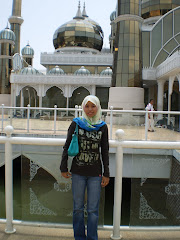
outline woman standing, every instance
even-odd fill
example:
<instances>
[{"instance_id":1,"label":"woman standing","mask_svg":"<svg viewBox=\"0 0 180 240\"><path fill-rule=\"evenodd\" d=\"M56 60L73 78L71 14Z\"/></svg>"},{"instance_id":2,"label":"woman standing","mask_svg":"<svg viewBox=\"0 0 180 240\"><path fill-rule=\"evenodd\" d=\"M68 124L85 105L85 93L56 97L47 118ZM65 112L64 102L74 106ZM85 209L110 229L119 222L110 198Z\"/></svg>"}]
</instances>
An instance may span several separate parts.
<instances>
[{"instance_id":1,"label":"woman standing","mask_svg":"<svg viewBox=\"0 0 180 240\"><path fill-rule=\"evenodd\" d=\"M97 232L101 187L105 187L109 182L109 153L108 130L106 123L101 120L101 108L99 99L95 96L89 95L82 101L82 111L83 109L82 117L73 119L68 131L67 139L65 144L60 168L62 176L66 178L72 177L73 206L73 222L74 236L75 240L97 240L98 238ZM73 159L70 173L67 168L68 150L74 132L77 124L78 126L78 134L79 152ZM87 226L87 238L85 233L84 214L84 204L85 190L87 187L87 211L88 215ZM102 162L103 164L103 175L102 172Z\"/></svg>"}]
</instances>

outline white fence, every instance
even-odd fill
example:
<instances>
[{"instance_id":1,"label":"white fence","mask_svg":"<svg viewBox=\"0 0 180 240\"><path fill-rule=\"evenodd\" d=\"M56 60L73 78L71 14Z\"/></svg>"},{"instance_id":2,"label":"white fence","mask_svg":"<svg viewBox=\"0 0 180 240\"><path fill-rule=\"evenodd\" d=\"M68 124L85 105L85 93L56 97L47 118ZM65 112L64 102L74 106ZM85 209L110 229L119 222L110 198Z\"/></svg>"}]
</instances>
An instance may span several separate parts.
<instances>
[{"instance_id":1,"label":"white fence","mask_svg":"<svg viewBox=\"0 0 180 240\"><path fill-rule=\"evenodd\" d=\"M13 221L13 193L12 160L12 145L15 144L47 146L63 146L65 142L65 139L43 138L17 137L12 137L13 130L13 126L6 126L5 130L6 136L0 138L0 143L5 145L5 179L6 213L6 221L5 219L6 226L5 233L11 233L15 232L14 224L20 224L41 226L52 227L68 227L65 225L60 225L50 223L45 224L41 223L31 223L20 221ZM122 180L123 158L123 148L150 149L180 149L180 142L170 142L136 141L123 141L124 131L119 129L116 133L117 140L110 140L109 142L111 148L116 148L116 173L115 178L114 201L113 226L111 239L120 239L121 237L120 232L121 212L122 186ZM131 227L127 227L123 229L125 230L150 230L180 230L180 226L174 227L169 227L164 227Z\"/></svg>"},{"instance_id":2,"label":"white fence","mask_svg":"<svg viewBox=\"0 0 180 240\"><path fill-rule=\"evenodd\" d=\"M28 133L30 132L30 120L32 119L36 119L38 114L39 114L41 119L45 118L50 119L50 113L54 113L52 114L53 124L53 129L51 129L55 135L57 132L57 123L58 119L57 117L57 113L60 112L61 117L62 121L68 113L70 113L75 117L81 116L82 110L80 106L76 106L75 108L57 108L56 104L53 108L48 108L30 107L30 104L26 107L12 107L4 106L4 104L0 107L1 117L1 131L4 131L4 127L6 119L5 118L5 111L8 111L8 116L9 124L12 125L12 120L15 119L16 114L19 113L20 116L23 120L24 113L26 116L26 126L23 130ZM155 122L155 123L159 120L160 120L166 115L165 119L167 123L166 125L163 125L163 127L167 128L167 125L171 124L174 125L175 121L175 117L173 116L177 116L180 115L180 112L174 111L157 111L153 112L132 110L115 110L111 106L110 109L103 109L102 112L106 117L106 121L109 123L110 127L109 129L110 133L110 139L113 139L113 127L114 123L118 117L116 117L116 115L120 115L125 116L125 114L129 114L133 115L133 120L135 120L136 118L137 124L135 125L144 125L145 127L144 139L147 141L148 133L148 114L151 114L156 115ZM128 124L129 118L129 116L128 116L124 118L125 125L126 124ZM179 132L180 130L180 116L179 119L178 126ZM33 112L32 116L31 117L31 112ZM144 120L137 120L137 119L141 119L140 118Z\"/></svg>"}]
</instances>

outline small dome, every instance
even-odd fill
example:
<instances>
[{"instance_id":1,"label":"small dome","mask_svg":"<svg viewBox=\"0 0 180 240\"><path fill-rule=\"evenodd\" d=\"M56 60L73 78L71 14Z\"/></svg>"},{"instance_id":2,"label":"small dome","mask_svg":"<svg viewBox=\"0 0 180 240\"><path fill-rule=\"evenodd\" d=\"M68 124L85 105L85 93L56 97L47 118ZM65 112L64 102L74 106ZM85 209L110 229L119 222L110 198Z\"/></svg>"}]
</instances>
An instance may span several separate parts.
<instances>
[{"instance_id":1,"label":"small dome","mask_svg":"<svg viewBox=\"0 0 180 240\"><path fill-rule=\"evenodd\" d=\"M84 75L89 75L90 73L90 71L83 66L79 69L77 70L76 70L74 74L77 75L81 75L79 74Z\"/></svg>"},{"instance_id":2,"label":"small dome","mask_svg":"<svg viewBox=\"0 0 180 240\"><path fill-rule=\"evenodd\" d=\"M113 11L110 16L110 20L113 21L116 19L116 11Z\"/></svg>"},{"instance_id":3,"label":"small dome","mask_svg":"<svg viewBox=\"0 0 180 240\"><path fill-rule=\"evenodd\" d=\"M15 42L16 37L15 36L14 32L7 27L5 29L0 32L0 40L9 40Z\"/></svg>"},{"instance_id":4,"label":"small dome","mask_svg":"<svg viewBox=\"0 0 180 240\"><path fill-rule=\"evenodd\" d=\"M99 74L101 75L112 75L112 69L109 67L108 67Z\"/></svg>"},{"instance_id":5,"label":"small dome","mask_svg":"<svg viewBox=\"0 0 180 240\"><path fill-rule=\"evenodd\" d=\"M30 65L27 67L23 68L20 72L20 74L27 75L41 75L43 74L31 66Z\"/></svg>"},{"instance_id":6,"label":"small dome","mask_svg":"<svg viewBox=\"0 0 180 240\"><path fill-rule=\"evenodd\" d=\"M53 74L51 75L55 74L53 75L59 75L64 74L63 68L62 70L59 66L55 66L55 67L51 69L48 73L49 74Z\"/></svg>"},{"instance_id":7,"label":"small dome","mask_svg":"<svg viewBox=\"0 0 180 240\"><path fill-rule=\"evenodd\" d=\"M26 55L34 57L32 56L34 56L34 52L33 48L29 45L29 42L21 51L21 52L23 56Z\"/></svg>"}]
</instances>

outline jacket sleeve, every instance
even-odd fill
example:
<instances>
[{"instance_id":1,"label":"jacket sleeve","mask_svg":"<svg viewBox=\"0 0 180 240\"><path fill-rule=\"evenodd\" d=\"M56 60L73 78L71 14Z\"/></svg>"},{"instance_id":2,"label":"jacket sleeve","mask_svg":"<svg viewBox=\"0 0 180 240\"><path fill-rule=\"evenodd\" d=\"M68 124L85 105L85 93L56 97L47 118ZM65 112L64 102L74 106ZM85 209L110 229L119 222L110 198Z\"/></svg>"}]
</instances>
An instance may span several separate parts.
<instances>
[{"instance_id":1,"label":"jacket sleeve","mask_svg":"<svg viewBox=\"0 0 180 240\"><path fill-rule=\"evenodd\" d=\"M67 138L64 146L63 149L62 157L60 167L60 171L63 172L68 172L67 162L68 160L68 149L72 139L72 136L74 132L76 127L76 123L74 122L72 122L69 127L67 135Z\"/></svg>"},{"instance_id":2,"label":"jacket sleeve","mask_svg":"<svg viewBox=\"0 0 180 240\"><path fill-rule=\"evenodd\" d=\"M103 176L108 177L110 176L109 169L109 142L108 133L108 129L107 125L105 125L101 140L101 150L102 160L104 168L104 171Z\"/></svg>"}]
</instances>

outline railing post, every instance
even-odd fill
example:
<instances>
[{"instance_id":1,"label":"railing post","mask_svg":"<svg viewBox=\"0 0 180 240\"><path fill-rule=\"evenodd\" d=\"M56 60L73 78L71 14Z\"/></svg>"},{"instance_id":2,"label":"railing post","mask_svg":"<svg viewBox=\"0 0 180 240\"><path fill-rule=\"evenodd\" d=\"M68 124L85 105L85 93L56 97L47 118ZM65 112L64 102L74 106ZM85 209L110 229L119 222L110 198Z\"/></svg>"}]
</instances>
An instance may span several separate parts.
<instances>
[{"instance_id":1,"label":"railing post","mask_svg":"<svg viewBox=\"0 0 180 240\"><path fill-rule=\"evenodd\" d=\"M148 110L146 110L145 119L145 141L147 141L148 127Z\"/></svg>"},{"instance_id":2,"label":"railing post","mask_svg":"<svg viewBox=\"0 0 180 240\"><path fill-rule=\"evenodd\" d=\"M113 106L110 106L110 111L111 109L110 116L110 138L112 141L112 136L113 122Z\"/></svg>"},{"instance_id":3,"label":"railing post","mask_svg":"<svg viewBox=\"0 0 180 240\"><path fill-rule=\"evenodd\" d=\"M78 105L75 105L75 118L79 117L78 116Z\"/></svg>"},{"instance_id":4,"label":"railing post","mask_svg":"<svg viewBox=\"0 0 180 240\"><path fill-rule=\"evenodd\" d=\"M79 112L79 117L83 116L82 115L82 112L80 110ZM82 109L81 106L79 106L79 110Z\"/></svg>"},{"instance_id":5,"label":"railing post","mask_svg":"<svg viewBox=\"0 0 180 240\"><path fill-rule=\"evenodd\" d=\"M54 105L54 135L56 132L56 126L57 112L57 105Z\"/></svg>"},{"instance_id":6,"label":"railing post","mask_svg":"<svg viewBox=\"0 0 180 240\"><path fill-rule=\"evenodd\" d=\"M123 163L123 150L122 145L121 143L124 135L124 131L120 129L119 128L116 132L116 136L119 142L118 145L116 155L116 167L115 180L114 197L114 201L113 220L113 234L111 235L111 239L118 240L122 238L120 234L120 230L121 214L121 209L122 191L122 181Z\"/></svg>"},{"instance_id":7,"label":"railing post","mask_svg":"<svg viewBox=\"0 0 180 240\"><path fill-rule=\"evenodd\" d=\"M12 224L13 218L13 174L12 155L12 145L10 141L12 133L13 133L13 127L11 126L6 126L5 128L5 132L7 136L7 139L5 145L5 195L6 213L6 227L5 232L8 233L13 233L16 231L13 227L13 222Z\"/></svg>"},{"instance_id":8,"label":"railing post","mask_svg":"<svg viewBox=\"0 0 180 240\"><path fill-rule=\"evenodd\" d=\"M28 106L27 113L27 131L29 134L29 126L30 112L30 105L28 103L27 108Z\"/></svg>"},{"instance_id":9,"label":"railing post","mask_svg":"<svg viewBox=\"0 0 180 240\"><path fill-rule=\"evenodd\" d=\"M2 104L2 132L3 130L4 126L3 128L4 116L4 104Z\"/></svg>"}]
</instances>

